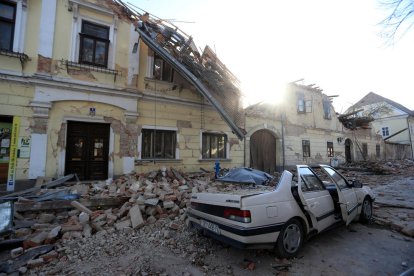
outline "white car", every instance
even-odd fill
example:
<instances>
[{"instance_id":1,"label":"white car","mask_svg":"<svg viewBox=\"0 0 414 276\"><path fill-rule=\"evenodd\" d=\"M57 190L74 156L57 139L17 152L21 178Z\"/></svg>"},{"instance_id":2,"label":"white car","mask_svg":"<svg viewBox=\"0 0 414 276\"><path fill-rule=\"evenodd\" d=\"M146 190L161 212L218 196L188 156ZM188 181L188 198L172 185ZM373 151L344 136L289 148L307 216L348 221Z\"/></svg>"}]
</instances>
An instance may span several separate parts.
<instances>
[{"instance_id":1,"label":"white car","mask_svg":"<svg viewBox=\"0 0 414 276\"><path fill-rule=\"evenodd\" d=\"M278 256L289 258L296 256L302 245L304 240L339 223L346 223L346 225L355 220L366 222L370 221L372 217L372 203L375 198L369 187L363 186L358 182L349 181L332 167L325 165L311 167L307 165L298 165L295 172L284 171L278 184L272 190L254 189L236 190L232 192L207 193L207 192L192 194L191 205L187 212L192 226L197 228L209 236L239 248L274 248Z\"/></svg>"}]
</instances>

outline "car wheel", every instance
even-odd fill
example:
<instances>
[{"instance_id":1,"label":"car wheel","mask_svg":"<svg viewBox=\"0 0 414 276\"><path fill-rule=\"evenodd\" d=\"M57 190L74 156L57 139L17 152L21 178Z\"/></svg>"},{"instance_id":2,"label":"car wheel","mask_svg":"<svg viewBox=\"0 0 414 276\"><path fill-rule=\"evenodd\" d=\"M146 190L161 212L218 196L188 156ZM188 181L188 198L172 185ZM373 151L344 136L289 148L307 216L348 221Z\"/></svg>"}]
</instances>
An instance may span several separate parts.
<instances>
[{"instance_id":1,"label":"car wheel","mask_svg":"<svg viewBox=\"0 0 414 276\"><path fill-rule=\"evenodd\" d=\"M367 197L366 197L363 202L362 204L362 208L360 216L360 221L364 223L369 223L372 219L372 204L371 200Z\"/></svg>"},{"instance_id":2,"label":"car wheel","mask_svg":"<svg viewBox=\"0 0 414 276\"><path fill-rule=\"evenodd\" d=\"M290 219L284 226L282 230L279 235L276 245L276 254L281 258L291 258L297 255L303 243L304 236L302 224L296 219Z\"/></svg>"}]
</instances>

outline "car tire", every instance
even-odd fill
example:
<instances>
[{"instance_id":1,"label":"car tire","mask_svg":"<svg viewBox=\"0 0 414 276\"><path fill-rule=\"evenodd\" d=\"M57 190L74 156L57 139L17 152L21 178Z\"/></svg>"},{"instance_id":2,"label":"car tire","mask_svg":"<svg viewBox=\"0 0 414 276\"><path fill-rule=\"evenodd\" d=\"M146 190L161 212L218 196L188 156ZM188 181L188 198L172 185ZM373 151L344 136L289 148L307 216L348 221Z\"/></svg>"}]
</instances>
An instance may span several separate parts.
<instances>
[{"instance_id":1,"label":"car tire","mask_svg":"<svg viewBox=\"0 0 414 276\"><path fill-rule=\"evenodd\" d=\"M298 219L290 219L283 227L283 228L279 234L276 244L275 248L276 254L279 258L291 258L296 256L301 248L303 243L304 237L303 227Z\"/></svg>"},{"instance_id":2,"label":"car tire","mask_svg":"<svg viewBox=\"0 0 414 276\"><path fill-rule=\"evenodd\" d=\"M362 208L359 221L363 223L367 223L371 222L372 218L372 202L370 198L369 197L365 197L363 202L362 204Z\"/></svg>"}]
</instances>

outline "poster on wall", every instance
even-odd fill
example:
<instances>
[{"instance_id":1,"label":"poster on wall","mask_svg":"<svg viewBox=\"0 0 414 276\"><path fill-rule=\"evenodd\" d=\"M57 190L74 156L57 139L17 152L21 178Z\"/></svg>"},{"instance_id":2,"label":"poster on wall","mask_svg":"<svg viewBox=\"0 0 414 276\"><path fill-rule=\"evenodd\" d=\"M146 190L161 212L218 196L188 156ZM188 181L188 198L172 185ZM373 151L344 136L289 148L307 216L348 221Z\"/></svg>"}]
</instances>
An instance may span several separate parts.
<instances>
[{"instance_id":1,"label":"poster on wall","mask_svg":"<svg viewBox=\"0 0 414 276\"><path fill-rule=\"evenodd\" d=\"M10 145L10 158L8 171L7 190L8 191L14 191L15 185L15 178L17 159L17 151L18 139L20 124L20 117L14 117L13 120L12 125L12 129Z\"/></svg>"},{"instance_id":2,"label":"poster on wall","mask_svg":"<svg viewBox=\"0 0 414 276\"><path fill-rule=\"evenodd\" d=\"M6 123L0 122L0 163L8 163L9 161L10 142L11 136L11 132L12 124L10 123Z\"/></svg>"},{"instance_id":3,"label":"poster on wall","mask_svg":"<svg viewBox=\"0 0 414 276\"><path fill-rule=\"evenodd\" d=\"M21 158L29 158L30 156L30 141L31 143L30 137L19 137L18 142L18 157Z\"/></svg>"}]
</instances>

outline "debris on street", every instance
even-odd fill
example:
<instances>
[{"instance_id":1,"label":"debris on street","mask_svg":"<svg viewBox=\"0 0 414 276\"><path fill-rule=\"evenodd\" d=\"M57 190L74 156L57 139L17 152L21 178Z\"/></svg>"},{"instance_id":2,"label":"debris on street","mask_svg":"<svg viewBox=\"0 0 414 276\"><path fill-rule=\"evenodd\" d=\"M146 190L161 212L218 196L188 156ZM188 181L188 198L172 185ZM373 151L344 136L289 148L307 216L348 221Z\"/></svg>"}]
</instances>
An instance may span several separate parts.
<instances>
[{"instance_id":1,"label":"debris on street","mask_svg":"<svg viewBox=\"0 0 414 276\"><path fill-rule=\"evenodd\" d=\"M193 265L208 273L232 271L232 267L213 267L203 262L205 256L212 253L213 248L225 246L211 239L200 239L197 232L187 228L188 221L186 211L192 193L207 191L233 191L256 188L269 189L274 188L273 180L266 186L249 183L240 185L215 180L214 173L203 170L197 173L184 173L173 168L159 170L141 174L133 173L102 181L74 182L64 181L53 187L47 184L14 195L13 218L9 228L0 235L0 272L9 273L31 271L35 273L70 274L67 264L76 264L76 260L92 261L101 258L115 258L140 246L148 246L148 254L143 253L138 271L129 266L130 274L154 272L147 258L153 249L167 248L180 257L185 257ZM414 196L409 193L414 182L414 164L411 160L380 163L376 166L392 169L393 174L384 175L365 171L368 166L361 164L350 164L339 169L349 178L356 178L373 189L377 196L374 206L374 223L388 227L409 237L414 237ZM288 271L292 263L279 260L271 266L276 270L282 272ZM255 270L258 264L254 262L246 262L244 266L245 270ZM1 198L8 203L13 196L8 195ZM55 195L64 193L64 197L48 196L46 200L44 195ZM112 272L109 264L105 265ZM364 170L353 170L358 167Z\"/></svg>"}]
</instances>

